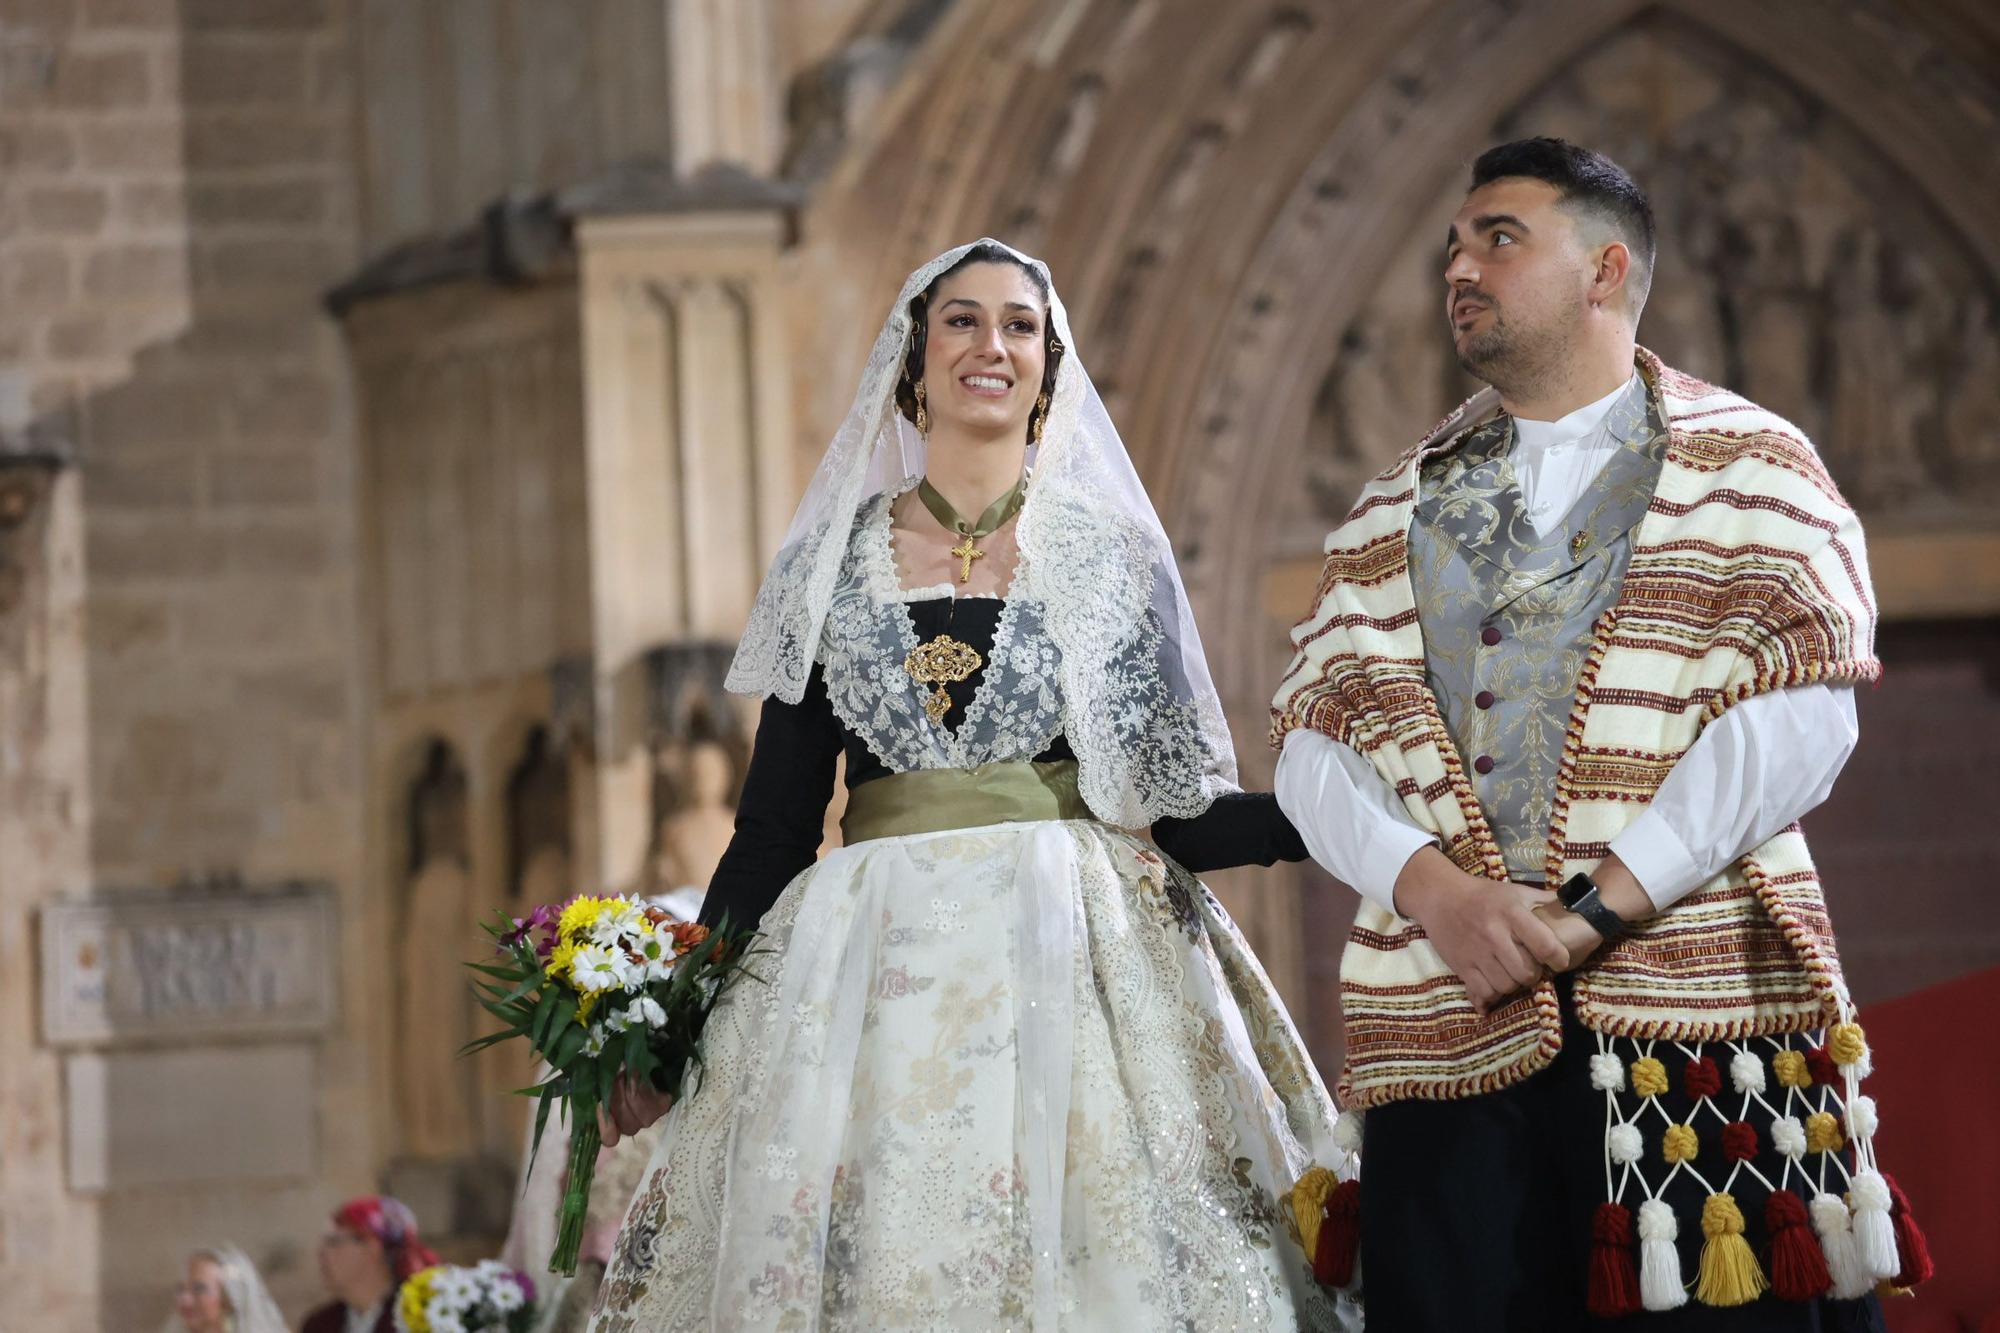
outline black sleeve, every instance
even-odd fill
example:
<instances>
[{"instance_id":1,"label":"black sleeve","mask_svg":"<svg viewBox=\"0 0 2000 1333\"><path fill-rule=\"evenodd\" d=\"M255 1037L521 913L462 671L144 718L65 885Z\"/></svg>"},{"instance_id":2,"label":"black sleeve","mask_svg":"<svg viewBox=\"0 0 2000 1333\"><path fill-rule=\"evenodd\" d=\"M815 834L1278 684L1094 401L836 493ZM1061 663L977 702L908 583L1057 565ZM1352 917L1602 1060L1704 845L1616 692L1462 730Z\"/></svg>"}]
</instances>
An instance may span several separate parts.
<instances>
[{"instance_id":1,"label":"black sleeve","mask_svg":"<svg viewBox=\"0 0 2000 1333\"><path fill-rule=\"evenodd\" d=\"M843 734L830 706L820 668L815 667L804 696L796 706L771 697L765 700L735 820L734 833L712 879L698 919L714 929L726 914L734 931L756 926L792 879L815 860L834 783Z\"/></svg>"},{"instance_id":2,"label":"black sleeve","mask_svg":"<svg viewBox=\"0 0 2000 1333\"><path fill-rule=\"evenodd\" d=\"M1309 854L1299 834L1280 808L1273 792L1236 792L1218 797L1206 812L1189 819L1163 818L1152 825L1152 836L1161 849L1191 872L1199 873L1253 864L1268 866L1280 861L1293 862L1306 860Z\"/></svg>"}]
</instances>

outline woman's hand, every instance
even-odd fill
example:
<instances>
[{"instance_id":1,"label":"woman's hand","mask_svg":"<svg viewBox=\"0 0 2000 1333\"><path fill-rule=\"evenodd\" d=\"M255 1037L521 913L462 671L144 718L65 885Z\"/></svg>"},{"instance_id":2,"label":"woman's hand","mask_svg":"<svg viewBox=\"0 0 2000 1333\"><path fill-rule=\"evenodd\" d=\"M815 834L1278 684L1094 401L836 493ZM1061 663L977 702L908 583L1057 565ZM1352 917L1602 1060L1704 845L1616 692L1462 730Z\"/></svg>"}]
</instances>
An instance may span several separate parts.
<instances>
[{"instance_id":1,"label":"woman's hand","mask_svg":"<svg viewBox=\"0 0 2000 1333\"><path fill-rule=\"evenodd\" d=\"M634 1081L626 1074L620 1074L615 1081L609 1103L599 1106L597 1114L602 1144L608 1148L616 1145L623 1137L635 1134L663 1117L673 1105L674 1098L655 1089L649 1081Z\"/></svg>"}]
</instances>

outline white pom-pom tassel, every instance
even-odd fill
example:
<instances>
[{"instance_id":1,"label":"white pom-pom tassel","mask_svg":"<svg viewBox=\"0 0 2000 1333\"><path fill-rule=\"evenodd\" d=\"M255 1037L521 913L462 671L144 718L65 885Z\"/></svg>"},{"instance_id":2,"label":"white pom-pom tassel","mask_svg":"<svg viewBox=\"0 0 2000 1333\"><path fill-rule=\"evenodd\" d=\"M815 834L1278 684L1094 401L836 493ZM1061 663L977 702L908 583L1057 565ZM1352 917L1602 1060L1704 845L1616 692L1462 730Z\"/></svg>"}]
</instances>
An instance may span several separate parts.
<instances>
[{"instance_id":1,"label":"white pom-pom tassel","mask_svg":"<svg viewBox=\"0 0 2000 1333\"><path fill-rule=\"evenodd\" d=\"M1670 1206L1657 1198L1641 1203L1639 1214L1641 1300L1647 1310L1662 1311L1680 1308L1688 1299L1682 1276L1675 1244L1678 1232L1677 1220Z\"/></svg>"},{"instance_id":2,"label":"white pom-pom tassel","mask_svg":"<svg viewBox=\"0 0 2000 1333\"><path fill-rule=\"evenodd\" d=\"M1855 1139L1871 1139L1878 1126L1877 1108L1874 1099L1866 1095L1856 1095L1848 1104L1845 1116L1849 1137Z\"/></svg>"},{"instance_id":3,"label":"white pom-pom tassel","mask_svg":"<svg viewBox=\"0 0 2000 1333\"><path fill-rule=\"evenodd\" d=\"M1849 1067L1854 1077L1858 1081L1866 1080L1872 1073L1872 1050L1864 1047L1861 1057Z\"/></svg>"},{"instance_id":4,"label":"white pom-pom tassel","mask_svg":"<svg viewBox=\"0 0 2000 1333\"><path fill-rule=\"evenodd\" d=\"M1613 1053L1596 1053L1589 1058L1590 1079L1592 1087L1600 1091L1615 1092L1624 1091L1626 1080L1623 1062Z\"/></svg>"},{"instance_id":5,"label":"white pom-pom tassel","mask_svg":"<svg viewBox=\"0 0 2000 1333\"><path fill-rule=\"evenodd\" d=\"M1803 1158L1807 1145L1807 1138L1803 1124L1795 1116L1785 1115L1773 1120L1770 1133L1774 1148L1782 1155L1795 1159Z\"/></svg>"},{"instance_id":6,"label":"white pom-pom tassel","mask_svg":"<svg viewBox=\"0 0 2000 1333\"><path fill-rule=\"evenodd\" d=\"M1900 1263L1890 1211L1892 1202L1887 1183L1878 1171L1871 1168L1861 1170L1853 1176L1850 1187L1852 1206L1852 1229L1863 1265L1875 1278L1891 1278L1899 1271Z\"/></svg>"},{"instance_id":7,"label":"white pom-pom tassel","mask_svg":"<svg viewBox=\"0 0 2000 1333\"><path fill-rule=\"evenodd\" d=\"M1857 1299L1874 1290L1875 1282L1863 1262L1850 1227L1849 1213L1845 1201L1830 1192L1822 1192L1814 1197L1809 1207L1814 1230L1819 1237L1832 1279L1832 1295L1838 1299Z\"/></svg>"},{"instance_id":8,"label":"white pom-pom tassel","mask_svg":"<svg viewBox=\"0 0 2000 1333\"><path fill-rule=\"evenodd\" d=\"M1350 1110L1341 1112L1337 1118L1332 1132L1334 1145L1341 1151L1352 1154L1360 1150L1362 1142L1362 1125L1361 1116Z\"/></svg>"},{"instance_id":9,"label":"white pom-pom tassel","mask_svg":"<svg viewBox=\"0 0 2000 1333\"><path fill-rule=\"evenodd\" d=\"M1745 1050L1736 1053L1730 1061L1729 1074L1735 1090L1740 1094L1762 1094L1766 1089L1766 1073L1763 1063L1753 1051Z\"/></svg>"},{"instance_id":10,"label":"white pom-pom tassel","mask_svg":"<svg viewBox=\"0 0 2000 1333\"><path fill-rule=\"evenodd\" d=\"M1640 1159L1643 1149L1641 1132L1636 1125L1629 1123L1618 1123L1607 1131L1607 1145L1610 1156L1616 1162L1627 1165L1636 1164Z\"/></svg>"}]
</instances>

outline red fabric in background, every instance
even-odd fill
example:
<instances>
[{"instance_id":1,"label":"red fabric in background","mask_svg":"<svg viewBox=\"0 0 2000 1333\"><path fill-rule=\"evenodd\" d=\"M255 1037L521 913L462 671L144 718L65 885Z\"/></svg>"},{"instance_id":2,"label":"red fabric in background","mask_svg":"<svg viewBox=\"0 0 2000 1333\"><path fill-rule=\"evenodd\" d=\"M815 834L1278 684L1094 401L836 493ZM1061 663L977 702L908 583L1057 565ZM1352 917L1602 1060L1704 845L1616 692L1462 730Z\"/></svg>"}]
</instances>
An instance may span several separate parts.
<instances>
[{"instance_id":1,"label":"red fabric in background","mask_svg":"<svg viewBox=\"0 0 2000 1333\"><path fill-rule=\"evenodd\" d=\"M1913 1215L1928 1238L1938 1274L1912 1297L1883 1302L1892 1333L1985 1333L2000 1327L2000 969L1992 969L1867 1008L1860 1015L1873 1055L1874 1070L1864 1090L1877 1101L1881 1120L1877 1143L1881 1166L1909 1193Z\"/></svg>"}]
</instances>

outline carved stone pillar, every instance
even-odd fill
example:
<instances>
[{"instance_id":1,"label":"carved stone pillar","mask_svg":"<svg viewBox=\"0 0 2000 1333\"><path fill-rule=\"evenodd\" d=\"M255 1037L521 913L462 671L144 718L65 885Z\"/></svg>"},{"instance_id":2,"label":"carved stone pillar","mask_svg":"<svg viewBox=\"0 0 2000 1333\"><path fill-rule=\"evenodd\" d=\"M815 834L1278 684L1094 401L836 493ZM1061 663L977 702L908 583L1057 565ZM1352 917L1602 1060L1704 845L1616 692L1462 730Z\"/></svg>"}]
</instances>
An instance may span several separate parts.
<instances>
[{"instance_id":1,"label":"carved stone pillar","mask_svg":"<svg viewBox=\"0 0 2000 1333\"><path fill-rule=\"evenodd\" d=\"M369 668L371 932L391 937L417 855L407 797L432 746L446 746L463 764L465 848L421 886L464 902L463 916L521 904L522 893L642 889L661 826L658 785L663 692L688 671L661 673L662 662L699 662L705 689L727 661L794 504L786 343L777 319L780 254L789 242L790 193L726 164L683 178L649 162L628 164L563 193L500 201L463 231L413 243L376 261L328 297L348 332L362 413L360 534ZM493 1174L475 1153L512 1153L519 1129L485 1097L464 1153L436 1160L444 1136L429 1134L407 1164L410 1189L432 1180L455 1232L468 1238L487 1229L485 1209L469 1204ZM676 761L702 780L704 818L717 813L715 745L727 751L739 733L733 724L713 728L706 751ZM403 1026L383 1023L384 1064L426 1059ZM388 1142L413 1115L406 1087L401 1108L378 1098ZM529 766L522 747L540 736Z\"/></svg>"},{"instance_id":2,"label":"carved stone pillar","mask_svg":"<svg viewBox=\"0 0 2000 1333\"><path fill-rule=\"evenodd\" d=\"M607 883L636 883L654 833L651 812L653 711L643 655L658 644L733 643L739 636L764 569L775 554L796 497L789 452L789 369L779 310L778 260L788 234L786 196L740 174L716 169L689 183L628 180L596 197L576 228L580 265L587 482L591 520L592 613L597 692L598 846Z\"/></svg>"},{"instance_id":3,"label":"carved stone pillar","mask_svg":"<svg viewBox=\"0 0 2000 1333\"><path fill-rule=\"evenodd\" d=\"M12 1017L0 1030L0 1281L5 1307L36 1327L93 1328L101 1322L96 1288L79 1277L98 1271L99 1211L96 1200L69 1187L60 1146L71 1136L61 1058L39 1040L35 919L42 909L86 890L90 873L88 760L80 479L53 454L18 452L0 429L0 868L0 1007Z\"/></svg>"},{"instance_id":4,"label":"carved stone pillar","mask_svg":"<svg viewBox=\"0 0 2000 1333\"><path fill-rule=\"evenodd\" d=\"M777 163L781 134L774 26L770 0L675 0L668 7L673 163L682 174L692 174L719 162L736 165L767 176Z\"/></svg>"}]
</instances>

